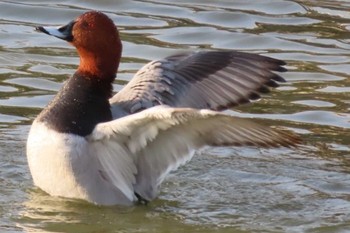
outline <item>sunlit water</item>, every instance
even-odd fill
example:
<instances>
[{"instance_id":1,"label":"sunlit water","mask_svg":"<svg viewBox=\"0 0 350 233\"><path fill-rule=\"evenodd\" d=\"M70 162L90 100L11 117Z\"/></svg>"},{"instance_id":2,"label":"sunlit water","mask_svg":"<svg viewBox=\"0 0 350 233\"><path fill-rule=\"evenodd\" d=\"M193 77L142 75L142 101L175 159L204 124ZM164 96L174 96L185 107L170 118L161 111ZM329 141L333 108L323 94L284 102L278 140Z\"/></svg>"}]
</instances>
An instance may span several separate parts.
<instances>
[{"instance_id":1,"label":"sunlit water","mask_svg":"<svg viewBox=\"0 0 350 233\"><path fill-rule=\"evenodd\" d=\"M350 3L344 1L222 0L210 1L196 0L128 1L124 0L78 1L11 0L0 2L0 232L229 232L350 232L350 84L349 77L350 33ZM162 191L158 199L147 206L121 207L98 207L84 202L50 197L32 185L25 155L25 141L31 122L53 96L63 83L75 70L78 60L75 50L68 43L33 31L35 25L57 25L64 24L89 9L101 10L108 13L119 27L124 47L122 64L114 87L116 91L121 89L137 70L148 61L161 58L184 50L231 49L263 54L288 61L289 72L282 75L289 81L259 101L236 109L232 114L253 118L262 123L288 128L300 134L304 140L304 147L290 149L228 148L219 148L202 151L189 163L170 175L162 187Z\"/></svg>"}]
</instances>

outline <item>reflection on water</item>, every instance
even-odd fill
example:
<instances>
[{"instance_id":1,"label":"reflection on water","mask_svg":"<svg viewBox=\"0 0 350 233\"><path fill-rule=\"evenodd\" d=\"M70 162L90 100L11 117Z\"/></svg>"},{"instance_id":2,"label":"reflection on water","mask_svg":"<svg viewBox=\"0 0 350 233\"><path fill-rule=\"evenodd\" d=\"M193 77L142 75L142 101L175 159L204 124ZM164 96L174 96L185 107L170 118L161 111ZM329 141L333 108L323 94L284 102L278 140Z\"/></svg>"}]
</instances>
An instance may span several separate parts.
<instances>
[{"instance_id":1,"label":"reflection on water","mask_svg":"<svg viewBox=\"0 0 350 233\"><path fill-rule=\"evenodd\" d=\"M345 1L296 1L271 0L261 1L245 0L191 1L183 0L177 1L113 0L93 1L65 0L59 2L38 0L34 1L0 1L0 232L239 232L350 232L350 136L349 64L350 44L349 35L350 23L349 4ZM33 27L38 24L63 25L88 9L101 10L107 12L119 27L124 47L122 65L113 89L119 91L138 69L148 61L161 58L185 50L218 49L234 49L267 55L288 61L289 72L282 75L289 81L279 88L255 103L237 108L231 114L252 118L265 124L282 126L301 134L306 144L300 148L264 150L251 148L219 148L202 151L188 164L169 176L158 199L147 206L121 207L98 207L79 201L51 197L33 187L25 157L25 140L31 121L55 94L62 84L74 71L79 60L73 48L65 42L34 32Z\"/></svg>"}]
</instances>

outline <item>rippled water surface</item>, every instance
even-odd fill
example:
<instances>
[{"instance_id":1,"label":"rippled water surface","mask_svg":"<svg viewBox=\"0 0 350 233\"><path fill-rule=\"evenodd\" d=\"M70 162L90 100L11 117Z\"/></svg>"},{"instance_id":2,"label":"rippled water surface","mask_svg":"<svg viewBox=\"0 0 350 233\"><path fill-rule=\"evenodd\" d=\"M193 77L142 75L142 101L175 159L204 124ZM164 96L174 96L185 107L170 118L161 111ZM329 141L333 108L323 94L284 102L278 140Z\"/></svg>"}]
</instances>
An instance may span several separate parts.
<instances>
[{"instance_id":1,"label":"rippled water surface","mask_svg":"<svg viewBox=\"0 0 350 233\"><path fill-rule=\"evenodd\" d=\"M340 232L350 232L350 39L350 3L346 1L221 0L211 1L195 0L129 1L125 0L79 1L14 0L0 1L0 232L231 232ZM263 54L288 61L289 72L283 74L288 82L255 103L236 108L233 114L256 119L264 124L275 125L288 128L300 134L304 141L304 147L289 149L219 148L202 151L189 163L170 175L164 184L159 198L148 206L120 207L99 207L78 201L50 197L32 185L25 155L25 143L30 123L74 71L79 60L74 49L65 42L33 31L35 25L63 25L90 8L108 13L119 27L124 47L122 64L114 87L116 91L121 89L137 69L149 61L187 50L232 49Z\"/></svg>"}]
</instances>

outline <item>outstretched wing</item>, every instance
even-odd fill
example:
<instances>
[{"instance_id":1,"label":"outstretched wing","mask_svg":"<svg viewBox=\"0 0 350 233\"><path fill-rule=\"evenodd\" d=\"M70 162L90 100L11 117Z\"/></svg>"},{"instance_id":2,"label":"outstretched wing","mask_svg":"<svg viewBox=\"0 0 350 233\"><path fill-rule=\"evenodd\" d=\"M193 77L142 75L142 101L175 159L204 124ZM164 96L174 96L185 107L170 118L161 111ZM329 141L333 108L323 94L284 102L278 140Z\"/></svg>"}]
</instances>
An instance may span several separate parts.
<instances>
[{"instance_id":1,"label":"outstretched wing","mask_svg":"<svg viewBox=\"0 0 350 233\"><path fill-rule=\"evenodd\" d=\"M121 91L111 98L112 111L115 118L132 113L158 105L167 105L173 107L185 107L201 109L223 110L259 98L261 93L265 93L269 91L269 87L275 87L279 85L275 81L284 82L285 80L272 71L277 71L282 72L287 70L281 66L286 65L283 61L259 55L233 51L207 51L205 52L185 53L168 57L162 60L152 61L139 70L134 77Z\"/></svg>"},{"instance_id":2,"label":"outstretched wing","mask_svg":"<svg viewBox=\"0 0 350 233\"><path fill-rule=\"evenodd\" d=\"M98 124L88 139L95 148L103 147L110 148L106 156L104 149L100 154L96 149L96 155L102 165L104 174L106 174L113 185L120 189L127 196L132 198L133 191L148 200L155 198L159 185L163 180L166 174L191 158L195 149L205 146L241 146L245 145L269 147L280 146L290 146L299 142L298 137L285 132L273 129L269 127L260 125L250 121L209 110L200 110L185 108L172 108L164 106L157 106L138 113L109 122Z\"/></svg>"}]
</instances>

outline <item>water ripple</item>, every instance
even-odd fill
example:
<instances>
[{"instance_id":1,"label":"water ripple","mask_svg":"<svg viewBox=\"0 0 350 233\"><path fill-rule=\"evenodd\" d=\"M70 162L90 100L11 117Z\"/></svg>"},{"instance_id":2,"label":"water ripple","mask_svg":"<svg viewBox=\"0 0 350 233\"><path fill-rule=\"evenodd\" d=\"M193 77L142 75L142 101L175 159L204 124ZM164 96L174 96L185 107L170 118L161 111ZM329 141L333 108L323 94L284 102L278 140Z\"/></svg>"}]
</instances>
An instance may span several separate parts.
<instances>
[{"instance_id":1,"label":"water ripple","mask_svg":"<svg viewBox=\"0 0 350 233\"><path fill-rule=\"evenodd\" d=\"M350 176L350 146L349 131L350 127L349 68L350 41L348 37L350 28L349 5L346 1L295 1L273 0L260 1L250 0L187 1L155 0L109 0L95 1L65 0L58 2L40 0L32 1L17 1L9 0L0 2L0 207L0 232L170 232L309 232L350 232ZM51 197L33 187L25 158L25 142L30 123L42 108L49 102L65 81L75 70L79 60L74 49L68 43L33 31L36 24L63 25L78 15L90 9L105 11L118 24L124 48L122 62L114 88L117 92L129 81L137 70L149 61L187 50L222 49L233 49L266 55L287 61L289 72L282 74L288 82L254 103L240 107L228 113L242 117L251 118L264 124L290 129L301 135L305 141L303 147L290 149L218 148L201 151L190 163L171 175L164 184L160 197L148 206L138 206L127 208L94 206L82 202Z\"/></svg>"}]
</instances>

